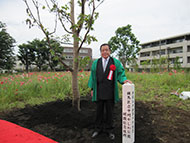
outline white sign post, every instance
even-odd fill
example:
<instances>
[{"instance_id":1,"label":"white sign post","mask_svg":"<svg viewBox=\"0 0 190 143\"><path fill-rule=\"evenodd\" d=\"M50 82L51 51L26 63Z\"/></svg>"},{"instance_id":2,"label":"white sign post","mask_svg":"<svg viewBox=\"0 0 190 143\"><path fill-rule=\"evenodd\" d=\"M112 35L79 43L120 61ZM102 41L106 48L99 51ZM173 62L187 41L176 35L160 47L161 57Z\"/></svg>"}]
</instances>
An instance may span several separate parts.
<instances>
[{"instance_id":1,"label":"white sign post","mask_svg":"<svg viewBox=\"0 0 190 143\"><path fill-rule=\"evenodd\" d=\"M135 141L135 88L134 84L131 84L127 83L122 85L122 143L134 143Z\"/></svg>"}]
</instances>

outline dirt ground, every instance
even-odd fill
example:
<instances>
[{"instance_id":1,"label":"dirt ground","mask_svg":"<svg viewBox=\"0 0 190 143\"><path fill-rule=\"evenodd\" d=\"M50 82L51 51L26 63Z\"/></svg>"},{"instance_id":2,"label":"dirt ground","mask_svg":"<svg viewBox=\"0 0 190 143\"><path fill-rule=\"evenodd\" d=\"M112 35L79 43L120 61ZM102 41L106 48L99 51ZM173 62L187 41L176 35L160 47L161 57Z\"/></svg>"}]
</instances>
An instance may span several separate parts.
<instances>
[{"instance_id":1,"label":"dirt ground","mask_svg":"<svg viewBox=\"0 0 190 143\"><path fill-rule=\"evenodd\" d=\"M95 103L91 103L90 97L86 97L81 99L81 107L82 111L78 112L77 110L72 108L71 104L71 100L60 101L60 100L53 102L46 103L42 105L32 107L27 105L24 109L15 109L8 112L0 112L0 118L17 124L24 127L32 130L50 138L61 143L112 143L109 139L106 134L102 134L96 139L91 139L91 135L93 131L93 125L95 117L95 111L96 107ZM136 101L135 109L135 143L190 143L190 112L182 110L177 108L171 107L162 107L159 103L153 102L144 102ZM121 134L121 102L120 102L116 104L115 103L114 118L116 139L115 139L114 143L122 143Z\"/></svg>"}]
</instances>

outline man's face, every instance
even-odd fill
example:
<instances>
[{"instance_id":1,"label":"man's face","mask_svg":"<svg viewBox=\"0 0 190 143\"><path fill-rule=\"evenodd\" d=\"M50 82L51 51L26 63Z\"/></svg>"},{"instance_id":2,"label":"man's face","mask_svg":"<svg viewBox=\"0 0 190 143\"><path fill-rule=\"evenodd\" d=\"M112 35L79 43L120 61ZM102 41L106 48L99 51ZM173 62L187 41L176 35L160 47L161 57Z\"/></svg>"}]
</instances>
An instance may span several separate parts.
<instances>
[{"instance_id":1,"label":"man's face","mask_svg":"<svg viewBox=\"0 0 190 143\"><path fill-rule=\"evenodd\" d=\"M105 45L106 46L102 46L101 49L101 56L106 59L110 56L111 50L110 52L109 46Z\"/></svg>"}]
</instances>

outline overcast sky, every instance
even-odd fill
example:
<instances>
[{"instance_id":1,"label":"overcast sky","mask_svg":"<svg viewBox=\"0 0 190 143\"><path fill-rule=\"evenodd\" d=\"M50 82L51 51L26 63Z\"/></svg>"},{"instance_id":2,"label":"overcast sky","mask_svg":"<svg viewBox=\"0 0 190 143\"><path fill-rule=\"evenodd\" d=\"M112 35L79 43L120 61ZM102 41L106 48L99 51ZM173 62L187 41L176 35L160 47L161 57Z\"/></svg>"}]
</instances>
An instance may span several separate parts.
<instances>
[{"instance_id":1,"label":"overcast sky","mask_svg":"<svg viewBox=\"0 0 190 143\"><path fill-rule=\"evenodd\" d=\"M97 38L98 42L94 42L90 45L86 46L92 48L93 52L93 58L96 58L100 56L99 50L99 46L103 43L107 43L114 34L118 27L126 26L128 24L132 25L132 31L141 43L148 42L153 40L157 40L171 36L173 36L190 32L190 0L105 0L105 2L99 7L98 12L100 13L99 17L94 26L95 30L91 33ZM0 21L6 24L8 33L17 41L17 45L31 41L35 38L43 39L44 35L38 28L33 28L29 29L25 23L26 17L26 8L23 0L0 0ZM48 22L51 24L51 21Z\"/></svg>"}]
</instances>

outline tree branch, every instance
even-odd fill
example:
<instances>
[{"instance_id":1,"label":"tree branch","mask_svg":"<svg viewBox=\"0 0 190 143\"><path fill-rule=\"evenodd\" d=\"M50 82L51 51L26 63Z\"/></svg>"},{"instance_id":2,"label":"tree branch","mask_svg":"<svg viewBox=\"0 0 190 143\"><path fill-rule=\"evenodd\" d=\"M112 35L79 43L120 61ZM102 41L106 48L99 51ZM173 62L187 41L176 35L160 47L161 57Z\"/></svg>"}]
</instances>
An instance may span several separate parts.
<instances>
[{"instance_id":1,"label":"tree branch","mask_svg":"<svg viewBox=\"0 0 190 143\"><path fill-rule=\"evenodd\" d=\"M56 32L57 26L57 20L58 14L56 12L55 19L55 24L53 32L50 33L50 35ZM48 4L47 0L45 0L47 6L50 11L51 11L51 9L49 3Z\"/></svg>"},{"instance_id":2,"label":"tree branch","mask_svg":"<svg viewBox=\"0 0 190 143\"><path fill-rule=\"evenodd\" d=\"M51 35L56 32L57 26L57 12L56 14L55 23L54 30L49 34Z\"/></svg>"},{"instance_id":3,"label":"tree branch","mask_svg":"<svg viewBox=\"0 0 190 143\"><path fill-rule=\"evenodd\" d=\"M62 15L64 17L71 23L71 21L67 15L66 12L64 12L63 10L61 10L58 8L58 4L54 0L51 0L51 1L53 5L56 5L56 12L58 16L58 18L63 28L64 28L65 31L66 31L67 33L72 34L73 33L66 28L65 24L64 24L61 16ZM60 14L61 14L61 15Z\"/></svg>"},{"instance_id":4,"label":"tree branch","mask_svg":"<svg viewBox=\"0 0 190 143\"><path fill-rule=\"evenodd\" d=\"M96 9L105 1L103 0L94 8Z\"/></svg>"},{"instance_id":5,"label":"tree branch","mask_svg":"<svg viewBox=\"0 0 190 143\"><path fill-rule=\"evenodd\" d=\"M79 26L77 32L79 36L79 34L83 26L84 22L85 8L85 6L86 0L81 0L82 5L81 8L81 16L79 21L78 22Z\"/></svg>"},{"instance_id":6,"label":"tree branch","mask_svg":"<svg viewBox=\"0 0 190 143\"><path fill-rule=\"evenodd\" d=\"M59 12L58 13L59 20L62 26L67 33L72 34L72 32L68 30L67 29L63 22Z\"/></svg>"},{"instance_id":7,"label":"tree branch","mask_svg":"<svg viewBox=\"0 0 190 143\"><path fill-rule=\"evenodd\" d=\"M40 19L40 15L38 3L33 0L32 1L37 11L37 15L38 19L36 18L35 17L32 12L28 4L27 0L23 0L25 3L27 7L27 13L29 14L29 18L30 16L40 28L45 35L49 46L49 48L53 50L52 46L51 45L49 35L53 34L56 30L55 30L57 26L57 22L56 20L56 25L53 32L51 33L46 32L46 31L43 26ZM64 61L62 61L60 57L55 53L55 56L59 57L59 61L67 68L68 68L72 73L73 69L65 64Z\"/></svg>"},{"instance_id":8,"label":"tree branch","mask_svg":"<svg viewBox=\"0 0 190 143\"><path fill-rule=\"evenodd\" d=\"M90 23L89 28L88 26L87 32L86 32L82 41L78 49L78 53L79 51L82 47L83 44L86 40L88 33L89 33L92 26L92 22L96 8L95 9L95 4L94 0L93 1L93 8L92 12L89 23Z\"/></svg>"}]
</instances>

